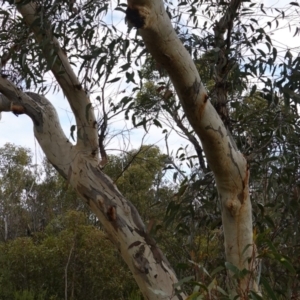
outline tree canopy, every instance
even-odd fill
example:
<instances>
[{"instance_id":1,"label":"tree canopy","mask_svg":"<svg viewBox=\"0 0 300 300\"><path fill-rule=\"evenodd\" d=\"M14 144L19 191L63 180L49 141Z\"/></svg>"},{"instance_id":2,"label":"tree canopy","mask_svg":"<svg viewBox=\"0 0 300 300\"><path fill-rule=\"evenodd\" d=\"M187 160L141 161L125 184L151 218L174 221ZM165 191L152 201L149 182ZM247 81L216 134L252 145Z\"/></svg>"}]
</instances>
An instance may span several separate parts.
<instances>
[{"instance_id":1,"label":"tree canopy","mask_svg":"<svg viewBox=\"0 0 300 300\"><path fill-rule=\"evenodd\" d=\"M38 272L31 274L30 270L7 287L7 295L12 298L15 293L32 293L33 298L44 292L47 297L79 299L89 290L91 299L134 297L139 295L124 266L117 260L120 270L115 283L108 281L115 276L106 270L113 262L114 250L104 239L110 239L130 269L145 299L297 299L299 292L298 232L299 190L299 108L300 69L299 42L299 2L292 2L279 6L240 0L222 1L164 1L160 0L92 1L21 0L16 2L4 1L0 11L1 32L0 37L1 72L0 81L0 111L29 116L34 124L34 134L47 159L41 168L32 165L30 151L10 144L1 148L0 177L2 239L4 252L2 260L22 262L21 248L28 253L29 262L23 262L18 266L29 265L33 273L43 260ZM62 93L73 111L75 124L70 126L69 139L63 132L55 109L47 97L58 92ZM165 141L165 153L153 145L147 145L146 136L154 132ZM105 261L104 267L82 255L83 251L97 252L97 248L103 249L98 259ZM130 142L135 129L144 129L140 147L130 148ZM19 271L6 265L1 272L1 280L15 276ZM44 268L51 268L46 289L38 279ZM173 135L184 139L176 149L168 142ZM285 45L277 37L279 33L290 36L290 45ZM116 138L123 145L118 152L110 151ZM84 282L75 276L82 271L88 279ZM114 125L121 122L124 130L114 130ZM54 279L57 292L49 289ZM80 214L79 210L86 212L86 219ZM103 280L105 288L95 282ZM61 177L57 176L50 164L57 170Z\"/></svg>"}]
</instances>

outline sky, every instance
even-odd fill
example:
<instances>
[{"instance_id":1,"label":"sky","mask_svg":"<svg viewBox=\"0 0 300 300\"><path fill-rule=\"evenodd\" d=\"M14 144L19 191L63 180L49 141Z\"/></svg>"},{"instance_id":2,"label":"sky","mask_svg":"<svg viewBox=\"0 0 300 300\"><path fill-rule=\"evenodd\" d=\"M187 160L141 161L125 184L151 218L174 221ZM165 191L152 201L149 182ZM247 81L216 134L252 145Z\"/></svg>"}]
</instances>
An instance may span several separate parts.
<instances>
[{"instance_id":1,"label":"sky","mask_svg":"<svg viewBox=\"0 0 300 300\"><path fill-rule=\"evenodd\" d=\"M31 149L34 156L34 161L38 163L44 158L43 153L35 139L33 133L33 126L31 120L25 115L21 115L17 117L11 113L3 113L0 122L0 148L6 143L12 143L21 146L27 147ZM56 107L62 127L67 137L70 137L70 127L74 124L74 119L67 101L60 92L56 94L48 94L47 97L52 103ZM144 132L142 129L136 130L127 137L125 145L121 136L114 138L107 147L109 153L119 154L118 153L117 149L127 150L139 148ZM290 31L288 25L289 24L284 24L284 28L273 33L273 38L277 41L276 46L283 49L298 47L298 53L300 50L300 42L299 35L294 37L294 30ZM163 152L166 150L164 136L162 133L162 129L153 128L142 142L145 144L154 144L162 148ZM188 145L187 141L174 134L172 134L169 139L169 148L175 152L178 147ZM111 132L120 130L126 127L131 127L130 122L125 122L122 116L110 126ZM286 0L280 0L276 1L272 0L267 0L265 1L259 1L266 6L284 7L292 1ZM300 28L300 22L295 19L292 24L298 23ZM124 24L122 20L121 25L124 29ZM261 18L269 19L267 17L261 16ZM297 50L293 53L297 56ZM282 20L280 20L280 24L283 25Z\"/></svg>"}]
</instances>

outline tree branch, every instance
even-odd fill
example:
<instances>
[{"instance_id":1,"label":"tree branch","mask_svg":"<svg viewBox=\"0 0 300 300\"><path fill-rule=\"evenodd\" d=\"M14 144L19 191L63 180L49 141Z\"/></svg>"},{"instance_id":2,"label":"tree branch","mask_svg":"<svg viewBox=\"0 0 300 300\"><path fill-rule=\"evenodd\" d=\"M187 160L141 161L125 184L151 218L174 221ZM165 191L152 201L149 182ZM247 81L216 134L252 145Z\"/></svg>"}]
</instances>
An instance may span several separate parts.
<instances>
[{"instance_id":1,"label":"tree branch","mask_svg":"<svg viewBox=\"0 0 300 300\"><path fill-rule=\"evenodd\" d=\"M11 82L0 76L0 96L0 111L11 111L17 114L26 114L31 118L34 124L34 133L46 156L63 177L68 178L68 169L72 159L71 151L73 147L65 135L60 125L58 117L55 109L49 101L43 96L33 93L24 93Z\"/></svg>"},{"instance_id":2,"label":"tree branch","mask_svg":"<svg viewBox=\"0 0 300 300\"><path fill-rule=\"evenodd\" d=\"M205 172L207 172L206 164L204 159L203 152L202 148L201 148L200 144L196 138L184 125L181 119L179 118L178 113L176 109L171 108L172 112L172 117L176 124L182 131L188 139L192 145L193 145L198 157L199 165L205 174Z\"/></svg>"},{"instance_id":3,"label":"tree branch","mask_svg":"<svg viewBox=\"0 0 300 300\"><path fill-rule=\"evenodd\" d=\"M237 280L231 275L232 294L243 297L248 294L250 287L257 291L255 276L254 263L256 250L253 244L252 227L252 211L249 190L249 172L246 160L236 147L219 115L209 100L204 86L201 80L197 69L191 57L177 36L172 26L170 19L165 10L163 0L128 0L127 18L139 31L147 48L157 62L162 65L168 73L180 100L187 118L200 139L209 165L214 174L220 198L225 241L225 251L227 260L241 270L249 270L249 275Z\"/></svg>"},{"instance_id":4,"label":"tree branch","mask_svg":"<svg viewBox=\"0 0 300 300\"><path fill-rule=\"evenodd\" d=\"M24 5L17 1L17 9L21 14L28 28L34 33L35 37L43 52L44 56L54 75L62 89L68 101L75 116L77 127L77 143L76 147L87 152L95 156L98 151L97 124L90 100L87 94L75 74L64 51L61 48L58 41L53 35L51 31L51 25L48 21L42 10L40 10L36 3L32 2Z\"/></svg>"},{"instance_id":5,"label":"tree branch","mask_svg":"<svg viewBox=\"0 0 300 300\"><path fill-rule=\"evenodd\" d=\"M213 91L213 96L212 98L214 106L220 116L226 127L230 132L231 128L231 125L227 103L228 103L227 99L228 89L227 81L228 75L230 71L235 64L234 62L230 62L229 58L231 43L231 36L234 20L237 16L237 12L241 4L242 0L233 0L229 2L229 3L225 13L223 17L219 21L215 23L214 30L215 35L214 44L216 51L218 50L218 57L215 66L215 72L214 76L215 82L215 87ZM227 30L227 36L225 41L224 35Z\"/></svg>"}]
</instances>

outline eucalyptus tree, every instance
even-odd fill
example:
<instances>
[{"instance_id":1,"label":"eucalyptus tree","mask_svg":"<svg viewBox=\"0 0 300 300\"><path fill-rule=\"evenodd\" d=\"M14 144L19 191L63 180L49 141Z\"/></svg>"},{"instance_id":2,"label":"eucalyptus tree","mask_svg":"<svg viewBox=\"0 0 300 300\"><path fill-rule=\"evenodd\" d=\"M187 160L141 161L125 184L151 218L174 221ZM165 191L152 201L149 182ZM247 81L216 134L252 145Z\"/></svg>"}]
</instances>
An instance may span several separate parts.
<instances>
[{"instance_id":1,"label":"eucalyptus tree","mask_svg":"<svg viewBox=\"0 0 300 300\"><path fill-rule=\"evenodd\" d=\"M20 235L24 235L26 232L27 225L30 221L30 215L26 208L28 204L28 194L32 188L36 181L36 179L31 164L31 157L30 150L25 148L17 147L11 144L6 144L0 148L0 209L1 231L1 236L0 240L5 241L9 239L15 238Z\"/></svg>"},{"instance_id":2,"label":"eucalyptus tree","mask_svg":"<svg viewBox=\"0 0 300 300\"><path fill-rule=\"evenodd\" d=\"M171 266L145 227L134 205L119 192L114 183L101 171L107 162L105 143L109 120L122 111L131 101L130 95L123 97L119 104L112 101L105 103L105 92L109 85L121 79L115 75L117 63L121 64L119 71L124 71L128 83L136 84L136 74L133 63L137 64L148 52L168 74L186 118L201 144L202 161L213 172L219 195L228 272L228 291L231 296L238 295L242 299L259 296L257 271L259 263L253 237L252 214L249 185L250 172L247 157L238 148L232 136L232 123L228 102L228 93L233 84L243 92L243 82L251 76L264 84L263 90L266 99L272 102L277 98L276 92L282 93L287 105L298 99L296 93L299 88L299 59L288 50L280 65L276 63L278 53L265 27L259 25L255 14L257 8L266 16L266 8L262 5L258 8L255 3L232 0L228 2L200 1L179 1L177 6L161 0L130 0L126 3L118 1L114 10L125 13L129 28L127 33L121 32L105 18L109 5L106 1L67 2L51 1L27 1L6 2L1 9L2 27L0 38L3 51L1 59L2 68L0 80L0 111L11 111L16 114L27 114L34 123L34 133L48 160L75 190L96 215L132 272L137 283L146 299L183 299L185 295ZM45 80L49 70L54 75L52 87L61 89L70 105L77 124L71 127L71 137L78 136L74 146L62 131L55 109L44 94L50 89ZM210 67L213 86L208 93L200 77L195 61L199 51L206 51L211 58ZM100 102L101 120L96 119L90 96L98 86L100 94L95 98ZM278 18L287 16L287 9L275 9L275 15L266 23L270 27L279 25ZM293 16L298 13L296 2L291 2ZM247 60L242 54L243 48L252 53ZM256 92L258 85L254 84L251 89L251 95ZM132 36L133 28L137 28L137 35ZM192 31L182 34L190 25ZM267 77L275 75L280 77L272 80ZM180 28L180 20L187 22ZM202 23L201 17L208 19ZM124 117L129 117L128 109ZM186 37L192 43L186 43ZM31 89L36 92L24 92Z\"/></svg>"}]
</instances>

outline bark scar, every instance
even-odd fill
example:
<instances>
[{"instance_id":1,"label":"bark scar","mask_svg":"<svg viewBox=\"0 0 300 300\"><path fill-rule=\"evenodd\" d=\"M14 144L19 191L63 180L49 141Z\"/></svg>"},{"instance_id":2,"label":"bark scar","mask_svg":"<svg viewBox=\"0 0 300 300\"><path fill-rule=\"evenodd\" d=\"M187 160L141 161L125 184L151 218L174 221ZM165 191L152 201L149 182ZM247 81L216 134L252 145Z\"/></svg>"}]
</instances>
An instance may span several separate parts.
<instances>
[{"instance_id":1,"label":"bark scar","mask_svg":"<svg viewBox=\"0 0 300 300\"><path fill-rule=\"evenodd\" d=\"M109 220L111 221L115 221L116 219L116 207L117 206L114 205L110 206L107 210L107 215Z\"/></svg>"},{"instance_id":2,"label":"bark scar","mask_svg":"<svg viewBox=\"0 0 300 300\"><path fill-rule=\"evenodd\" d=\"M139 10L135 8L132 8L128 7L126 11L126 18L132 25L138 29L143 27L145 24L145 16L143 16L141 15Z\"/></svg>"}]
</instances>

